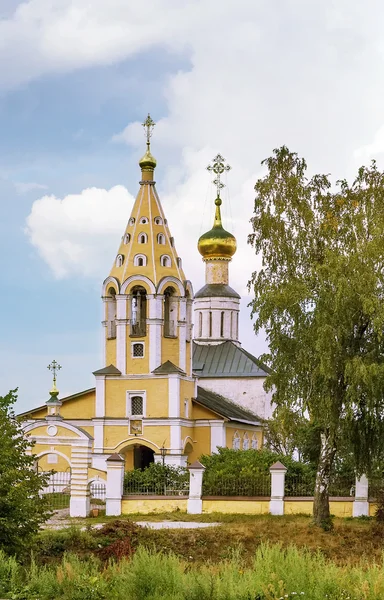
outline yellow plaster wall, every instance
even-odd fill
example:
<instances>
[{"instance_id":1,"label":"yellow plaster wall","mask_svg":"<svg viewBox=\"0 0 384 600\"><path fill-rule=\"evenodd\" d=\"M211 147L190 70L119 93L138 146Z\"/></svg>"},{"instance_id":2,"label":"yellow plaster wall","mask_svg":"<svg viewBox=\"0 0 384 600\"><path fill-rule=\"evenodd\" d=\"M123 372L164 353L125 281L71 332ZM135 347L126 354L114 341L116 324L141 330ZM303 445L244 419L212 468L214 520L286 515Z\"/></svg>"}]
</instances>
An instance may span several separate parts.
<instances>
[{"instance_id":1,"label":"yellow plaster wall","mask_svg":"<svg viewBox=\"0 0 384 600\"><path fill-rule=\"evenodd\" d=\"M70 465L66 459L59 455L57 455L58 459L57 463L48 463L48 454L55 454L55 451L49 451L48 453L40 457L38 461L39 468L43 471L49 471L53 470L59 472L66 472L70 467Z\"/></svg>"},{"instance_id":2,"label":"yellow plaster wall","mask_svg":"<svg viewBox=\"0 0 384 600\"><path fill-rule=\"evenodd\" d=\"M127 452L122 453L125 459L125 471L128 471L133 470L134 466L134 456L133 447L131 446L125 451Z\"/></svg>"},{"instance_id":3,"label":"yellow plaster wall","mask_svg":"<svg viewBox=\"0 0 384 600\"><path fill-rule=\"evenodd\" d=\"M117 446L124 440L125 440L129 437L128 433L128 429L127 425L108 425L104 427L104 449L113 449Z\"/></svg>"},{"instance_id":4,"label":"yellow plaster wall","mask_svg":"<svg viewBox=\"0 0 384 600\"><path fill-rule=\"evenodd\" d=\"M127 361L126 365L127 373L138 374L146 374L150 372L149 365L149 337L129 337L129 329L127 332L127 349L126 353ZM132 344L137 342L144 342L144 357L140 358L132 358Z\"/></svg>"},{"instance_id":5,"label":"yellow plaster wall","mask_svg":"<svg viewBox=\"0 0 384 600\"><path fill-rule=\"evenodd\" d=\"M153 379L154 378L147 380L146 386L147 392L147 412L146 414L147 418L155 418L168 417L169 411L169 385L168 378L159 378Z\"/></svg>"},{"instance_id":6,"label":"yellow plaster wall","mask_svg":"<svg viewBox=\"0 0 384 600\"><path fill-rule=\"evenodd\" d=\"M107 327L106 329L106 335L105 339L106 347L106 364L108 367L111 363L112 364L116 366L116 338L108 339L107 336Z\"/></svg>"},{"instance_id":7,"label":"yellow plaster wall","mask_svg":"<svg viewBox=\"0 0 384 600\"><path fill-rule=\"evenodd\" d=\"M129 499L122 499L122 514L127 514L140 513L144 514L170 512L178 510L183 511L187 511L187 498L168 497L152 499L140 496Z\"/></svg>"},{"instance_id":8,"label":"yellow plaster wall","mask_svg":"<svg viewBox=\"0 0 384 600\"><path fill-rule=\"evenodd\" d=\"M184 417L184 400L188 400L189 410L189 418L191 418L192 412L192 400L191 400L194 395L194 382L184 380L180 380L180 413L181 417Z\"/></svg>"},{"instance_id":9,"label":"yellow plaster wall","mask_svg":"<svg viewBox=\"0 0 384 600\"><path fill-rule=\"evenodd\" d=\"M190 415L190 418L197 419L220 419L220 417L215 413L193 402L192 405L192 415Z\"/></svg>"},{"instance_id":10,"label":"yellow plaster wall","mask_svg":"<svg viewBox=\"0 0 384 600\"><path fill-rule=\"evenodd\" d=\"M168 415L168 378L147 378L149 379L134 380L106 379L106 417L112 417L125 418L127 415L127 409L126 405L127 397L127 391L131 392L138 391L146 391L146 418L166 418Z\"/></svg>"},{"instance_id":11,"label":"yellow plaster wall","mask_svg":"<svg viewBox=\"0 0 384 600\"><path fill-rule=\"evenodd\" d=\"M126 401L126 392L129 387L130 382L117 379L106 379L105 384L106 387L105 392L105 411L106 417L115 417L124 418L127 416Z\"/></svg>"},{"instance_id":12,"label":"yellow plaster wall","mask_svg":"<svg viewBox=\"0 0 384 600\"><path fill-rule=\"evenodd\" d=\"M257 438L258 444L258 448L261 448L262 444L262 430L258 431L254 429L241 428L241 427L238 428L226 427L226 443L228 448L233 448L233 437L236 431L237 431L240 437L240 449L244 448L243 447L243 438L246 432L248 434L249 444L249 448L251 448L252 437L255 433Z\"/></svg>"},{"instance_id":13,"label":"yellow plaster wall","mask_svg":"<svg viewBox=\"0 0 384 600\"><path fill-rule=\"evenodd\" d=\"M85 419L95 417L95 389L72 400L64 400L63 404L60 408L60 415L65 419L74 419L78 418ZM46 405L29 416L35 420L44 419L47 415L47 408Z\"/></svg>"},{"instance_id":14,"label":"yellow plaster wall","mask_svg":"<svg viewBox=\"0 0 384 600\"><path fill-rule=\"evenodd\" d=\"M179 366L179 338L168 338L164 337L164 332L162 331L161 355L161 359L162 363L166 362L168 360L177 366Z\"/></svg>"},{"instance_id":15,"label":"yellow plaster wall","mask_svg":"<svg viewBox=\"0 0 384 600\"><path fill-rule=\"evenodd\" d=\"M198 460L202 454L210 454L210 444L211 436L210 427L198 427L198 426L194 428L194 432L192 436L193 440L196 440L196 444L194 444L194 451L191 456L191 461Z\"/></svg>"},{"instance_id":16,"label":"yellow plaster wall","mask_svg":"<svg viewBox=\"0 0 384 600\"><path fill-rule=\"evenodd\" d=\"M203 499L203 513L213 513L215 512L227 514L269 514L269 501L265 500L239 500L217 499Z\"/></svg>"},{"instance_id":17,"label":"yellow plaster wall","mask_svg":"<svg viewBox=\"0 0 384 600\"><path fill-rule=\"evenodd\" d=\"M79 425L79 426L82 430L86 432L93 437L94 435L94 428L93 426L89 426Z\"/></svg>"},{"instance_id":18,"label":"yellow plaster wall","mask_svg":"<svg viewBox=\"0 0 384 600\"><path fill-rule=\"evenodd\" d=\"M88 479L94 478L98 478L101 480L106 481L106 480L107 475L106 472L96 469L92 468L89 468L88 471Z\"/></svg>"},{"instance_id":19,"label":"yellow plaster wall","mask_svg":"<svg viewBox=\"0 0 384 600\"><path fill-rule=\"evenodd\" d=\"M285 499L284 506L284 514L304 514L313 515L313 500L304 500L302 501ZM330 501L330 513L337 517L352 517L353 505L353 500L343 500L341 501Z\"/></svg>"},{"instance_id":20,"label":"yellow plaster wall","mask_svg":"<svg viewBox=\"0 0 384 600\"><path fill-rule=\"evenodd\" d=\"M163 442L165 447L170 447L170 426L159 426L157 425L153 426L149 426L144 424L143 437L149 440L153 443L157 445L159 448L163 446ZM139 436L137 439L140 440Z\"/></svg>"}]
</instances>

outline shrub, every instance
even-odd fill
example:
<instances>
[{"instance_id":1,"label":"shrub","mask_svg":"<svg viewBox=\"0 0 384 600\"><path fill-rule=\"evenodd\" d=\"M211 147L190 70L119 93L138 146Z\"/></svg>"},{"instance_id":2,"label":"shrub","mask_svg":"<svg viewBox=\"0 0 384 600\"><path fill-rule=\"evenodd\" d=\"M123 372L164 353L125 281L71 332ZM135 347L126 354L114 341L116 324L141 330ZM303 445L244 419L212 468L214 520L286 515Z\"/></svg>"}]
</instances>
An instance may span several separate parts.
<instances>
[{"instance_id":1,"label":"shrub","mask_svg":"<svg viewBox=\"0 0 384 600\"><path fill-rule=\"evenodd\" d=\"M125 473L124 484L124 494L150 494L163 495L171 493L178 493L188 489L189 475L187 469L176 467L169 465L163 465L159 463L151 463L148 467L143 470L137 469L132 470Z\"/></svg>"}]
</instances>

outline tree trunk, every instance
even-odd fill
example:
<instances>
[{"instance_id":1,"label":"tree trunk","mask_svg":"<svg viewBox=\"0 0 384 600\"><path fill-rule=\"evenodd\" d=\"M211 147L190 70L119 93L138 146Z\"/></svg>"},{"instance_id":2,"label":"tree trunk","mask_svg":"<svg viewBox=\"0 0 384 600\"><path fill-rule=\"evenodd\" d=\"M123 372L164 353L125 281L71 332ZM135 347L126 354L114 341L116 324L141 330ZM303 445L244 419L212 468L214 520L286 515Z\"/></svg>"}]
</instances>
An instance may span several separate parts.
<instances>
[{"instance_id":1,"label":"tree trunk","mask_svg":"<svg viewBox=\"0 0 384 600\"><path fill-rule=\"evenodd\" d=\"M321 449L316 477L314 501L313 512L314 520L315 524L326 529L331 527L329 503L329 491L331 471L336 450L333 438L327 433L321 433Z\"/></svg>"}]
</instances>

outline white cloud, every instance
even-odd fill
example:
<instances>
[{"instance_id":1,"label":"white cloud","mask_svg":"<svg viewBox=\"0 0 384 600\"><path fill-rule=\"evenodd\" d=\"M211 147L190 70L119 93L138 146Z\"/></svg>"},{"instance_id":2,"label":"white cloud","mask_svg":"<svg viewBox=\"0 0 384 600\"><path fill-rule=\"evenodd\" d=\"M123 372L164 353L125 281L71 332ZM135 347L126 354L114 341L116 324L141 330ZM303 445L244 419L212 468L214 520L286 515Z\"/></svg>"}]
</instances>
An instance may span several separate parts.
<instances>
[{"instance_id":1,"label":"white cloud","mask_svg":"<svg viewBox=\"0 0 384 600\"><path fill-rule=\"evenodd\" d=\"M284 0L202 0L181 2L177 0L152 0L133 4L124 0L57 0L30 0L18 8L13 17L0 23L0 85L11 87L44 74L118 62L160 46L190 60L188 69L175 73L163 81L163 95L166 101L166 116L158 121L153 139L153 151L164 174L158 186L187 275L197 287L202 283L203 266L194 250L199 234L211 226L213 214L212 202L203 209L208 183L205 166L219 150L233 166L228 179L233 218L226 226L237 235L239 248L231 267L231 284L244 294L247 280L258 263L246 241L253 208L253 184L260 170L260 161L276 147L285 144L305 156L312 171L331 172L335 178L352 175L357 159L382 151L384 135L382 131L371 145L366 143L382 125L382 99L384 91L383 47L381 26L384 8L380 0L352 3L348 0ZM114 256L129 212L90 201L96 192L85 190L72 201L70 196L62 200L47 196L35 203L27 223L32 242L58 277L82 274L102 279ZM143 151L143 138L139 123L128 123L124 130L114 132L113 140L128 143ZM96 218L98 229L87 218L75 219L79 212ZM97 194L104 198L113 191L98 190ZM152 116L156 118L157 101L154 97ZM227 211L228 201L224 193L223 210ZM68 217L65 207L72 207L72 218Z\"/></svg>"},{"instance_id":2,"label":"white cloud","mask_svg":"<svg viewBox=\"0 0 384 600\"><path fill-rule=\"evenodd\" d=\"M40 190L44 190L48 189L48 185L41 184L34 182L14 182L14 187L15 185L16 191L20 194L24 194L28 193L32 191Z\"/></svg>"},{"instance_id":3,"label":"white cloud","mask_svg":"<svg viewBox=\"0 0 384 600\"><path fill-rule=\"evenodd\" d=\"M34 202L27 223L26 232L32 242L57 279L74 276L98 277L108 274L102 268L110 267L126 222L133 204L133 198L123 186L116 186L108 190L93 188L85 189L79 194L68 195L62 199L47 195Z\"/></svg>"},{"instance_id":4,"label":"white cloud","mask_svg":"<svg viewBox=\"0 0 384 600\"><path fill-rule=\"evenodd\" d=\"M369 160L383 154L384 152L384 126L381 126L375 134L372 142L364 145L359 148L355 150L354 155L357 159L365 161Z\"/></svg>"}]
</instances>

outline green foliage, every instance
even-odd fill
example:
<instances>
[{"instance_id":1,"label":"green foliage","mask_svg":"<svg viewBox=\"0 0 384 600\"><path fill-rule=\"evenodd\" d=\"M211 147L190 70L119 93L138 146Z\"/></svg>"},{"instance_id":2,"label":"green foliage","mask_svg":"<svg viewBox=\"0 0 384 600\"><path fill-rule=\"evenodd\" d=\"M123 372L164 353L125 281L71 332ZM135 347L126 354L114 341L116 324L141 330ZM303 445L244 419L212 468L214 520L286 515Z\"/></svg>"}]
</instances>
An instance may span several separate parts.
<instances>
[{"instance_id":1,"label":"green foliage","mask_svg":"<svg viewBox=\"0 0 384 600\"><path fill-rule=\"evenodd\" d=\"M350 441L354 465L357 471L369 473L375 459L384 455L384 269L384 174L378 171L374 161L369 168L360 168L352 186L342 179L333 190L329 176L319 174L307 179L306 162L283 146L263 163L269 172L255 184L256 196L250 241L257 254L262 254L262 268L253 274L250 283L255 295L252 305L252 314L256 315L255 332L266 329L270 352L261 358L272 369L265 386L272 391L278 411L287 408L309 416L309 420L320 433L321 447L319 455L315 517L322 521L329 515L328 494L329 477L337 451L346 435Z\"/></svg>"},{"instance_id":2,"label":"green foliage","mask_svg":"<svg viewBox=\"0 0 384 600\"><path fill-rule=\"evenodd\" d=\"M26 451L30 448L31 442L24 437L21 424L14 414L13 406L17 398L15 389L5 396L0 398L0 548L10 554L19 553L25 551L42 524L49 515L46 500L38 494L46 486L47 477L36 472L34 456L27 456Z\"/></svg>"},{"instance_id":3,"label":"green foliage","mask_svg":"<svg viewBox=\"0 0 384 600\"><path fill-rule=\"evenodd\" d=\"M184 490L188 484L189 480L189 474L187 470L183 468L170 465L163 465L160 463L151 463L148 467L142 470L136 469L125 473L124 482L124 493L138 494L143 493L151 493L159 495L163 495L174 490Z\"/></svg>"},{"instance_id":4,"label":"green foliage","mask_svg":"<svg viewBox=\"0 0 384 600\"><path fill-rule=\"evenodd\" d=\"M26 570L5 554L0 554L0 597L16 600L120 600L131 598L138 600L246 600L276 600L299 597L305 600L361 600L381 600L384 595L384 565L370 566L363 564L358 567L340 568L325 559L320 553L315 554L292 547L285 549L278 545L261 544L257 550L252 565L244 566L240 553L233 552L230 558L214 566L207 565L197 568L192 564L187 565L172 555L153 553L140 549L130 560L123 560L119 563L111 562L106 566L93 557L83 560L73 555L67 555L59 566L49 567L38 567L34 563Z\"/></svg>"}]
</instances>

